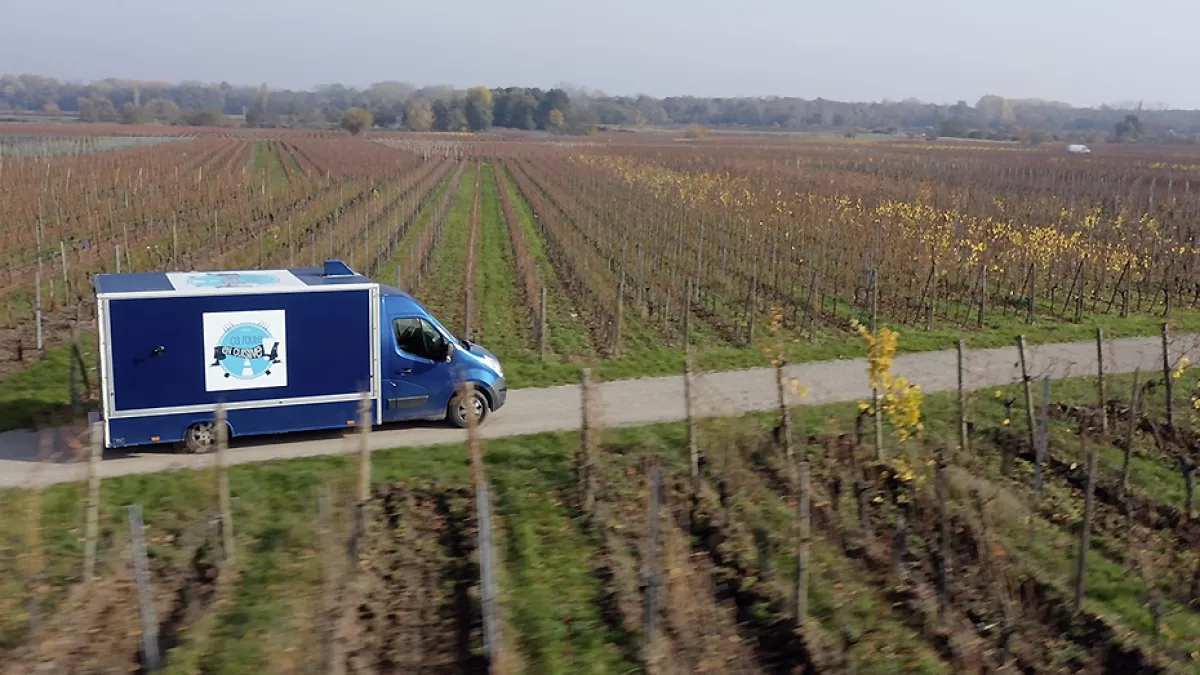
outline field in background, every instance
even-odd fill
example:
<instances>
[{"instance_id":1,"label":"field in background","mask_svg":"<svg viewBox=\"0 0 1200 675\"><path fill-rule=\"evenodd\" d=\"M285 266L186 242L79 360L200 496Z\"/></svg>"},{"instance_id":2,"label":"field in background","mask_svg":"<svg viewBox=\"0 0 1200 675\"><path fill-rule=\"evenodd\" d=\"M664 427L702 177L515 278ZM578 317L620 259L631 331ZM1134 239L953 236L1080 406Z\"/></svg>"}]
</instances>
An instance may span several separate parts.
<instances>
[{"instance_id":1,"label":"field in background","mask_svg":"<svg viewBox=\"0 0 1200 675\"><path fill-rule=\"evenodd\" d=\"M1165 318L1179 331L1198 330L1197 178L1200 158L1180 149L1105 147L1089 157L1068 156L1061 147L903 141L874 143L758 134L715 134L699 141L662 134L615 133L587 138L508 134L473 136L378 133L365 138L322 132L193 129L175 136L159 127L26 127L0 135L0 178L0 402L0 429L31 425L94 391L95 377L71 376L71 362L94 363L90 275L101 272L294 266L338 256L375 279L414 291L451 329L477 339L500 354L514 388L577 381L579 367L592 366L601 380L678 373L687 341L703 370L765 365L763 337L771 324L784 334L789 361L863 355L849 323L852 319L902 329L905 350L949 349L964 334L971 347L1010 345L1022 333L1032 342L1087 340L1100 325L1113 337L1155 333ZM54 351L74 342L84 358L71 359ZM35 377L11 376L32 366ZM52 357L38 364L41 347Z\"/></svg>"}]
</instances>

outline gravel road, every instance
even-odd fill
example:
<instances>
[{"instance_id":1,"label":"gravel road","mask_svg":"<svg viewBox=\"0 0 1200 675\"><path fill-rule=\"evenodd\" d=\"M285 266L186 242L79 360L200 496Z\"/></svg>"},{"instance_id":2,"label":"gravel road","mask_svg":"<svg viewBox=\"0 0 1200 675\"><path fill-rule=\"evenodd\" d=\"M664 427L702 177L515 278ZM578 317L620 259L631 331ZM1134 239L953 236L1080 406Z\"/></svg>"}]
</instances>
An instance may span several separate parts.
<instances>
[{"instance_id":1,"label":"gravel road","mask_svg":"<svg viewBox=\"0 0 1200 675\"><path fill-rule=\"evenodd\" d=\"M75 461L76 449L86 444L78 430L54 431L48 461L39 463L39 438L31 431L0 433L0 488L83 480L85 464ZM578 428L581 422L579 386L511 390L507 405L480 427L483 437L495 438ZM683 377L662 377L611 382L599 386L600 419L606 426L636 426L684 418ZM769 368L697 375L696 384L698 412L705 416L730 416L771 409L778 403L773 373ZM788 376L798 378L808 389L808 395L795 403L808 405L859 400L870 396L865 359L804 363L789 367ZM357 450L357 439L337 432L239 440L229 459L236 464L353 452ZM208 466L212 457L180 454L158 447L108 451L100 469L103 477ZM1034 346L1029 349L1029 366L1032 377L1065 378L1096 374L1095 342ZM927 394L956 389L955 351L908 354L895 359L894 371L920 386ZM971 391L1021 381L1016 347L968 351L966 359L965 384ZM465 441L465 433L439 424L388 426L370 434L371 449L425 446ZM1108 341L1105 348L1106 373L1162 368L1160 338L1132 338ZM1169 348L1172 361L1185 354L1193 362L1200 361L1200 334L1174 337Z\"/></svg>"}]
</instances>

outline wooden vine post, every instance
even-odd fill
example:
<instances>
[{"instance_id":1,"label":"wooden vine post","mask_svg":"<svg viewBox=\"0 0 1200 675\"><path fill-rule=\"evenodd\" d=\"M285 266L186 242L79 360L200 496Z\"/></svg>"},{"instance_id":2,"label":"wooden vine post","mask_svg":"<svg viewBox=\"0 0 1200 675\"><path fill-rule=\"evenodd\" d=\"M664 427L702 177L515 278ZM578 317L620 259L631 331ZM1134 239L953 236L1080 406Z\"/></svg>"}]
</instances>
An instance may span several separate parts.
<instances>
[{"instance_id":1,"label":"wooden vine post","mask_svg":"<svg viewBox=\"0 0 1200 675\"><path fill-rule=\"evenodd\" d=\"M1140 368L1135 369L1129 407L1129 417L1123 452L1123 462L1120 482L1118 488L1119 493L1123 499L1126 492L1130 472L1133 441L1138 422L1141 395L1140 378Z\"/></svg>"},{"instance_id":2,"label":"wooden vine post","mask_svg":"<svg viewBox=\"0 0 1200 675\"><path fill-rule=\"evenodd\" d=\"M581 502L584 514L591 515L595 506L595 483L594 468L595 424L594 413L593 388L590 368L583 368L581 375L581 405L582 419L580 456L577 462L580 487Z\"/></svg>"},{"instance_id":3,"label":"wooden vine post","mask_svg":"<svg viewBox=\"0 0 1200 675\"><path fill-rule=\"evenodd\" d=\"M625 273L622 269L617 288L617 292L615 301L614 324L612 336L612 340L611 351L614 357L620 357L620 352L622 327L624 310L624 304L623 300L625 285Z\"/></svg>"},{"instance_id":4,"label":"wooden vine post","mask_svg":"<svg viewBox=\"0 0 1200 675\"><path fill-rule=\"evenodd\" d=\"M1096 455L1095 451L1087 447L1087 439L1086 430L1081 428L1081 443L1086 457L1087 475L1084 509L1080 535L1079 549L1076 563L1075 576L1073 611L1077 614L1082 611L1085 591L1085 580L1093 514L1096 464Z\"/></svg>"},{"instance_id":5,"label":"wooden vine post","mask_svg":"<svg viewBox=\"0 0 1200 675\"><path fill-rule=\"evenodd\" d=\"M1027 436L1030 450L1036 448L1034 410L1033 403L1032 384L1028 369L1028 363L1026 353L1025 335L1018 335L1018 345L1027 419ZM1010 473L1011 467L1006 458L1005 466L1005 473ZM1005 457L1010 457L1011 453Z\"/></svg>"},{"instance_id":6,"label":"wooden vine post","mask_svg":"<svg viewBox=\"0 0 1200 675\"><path fill-rule=\"evenodd\" d=\"M810 566L809 555L811 531L810 510L811 505L810 464L806 461L798 462L797 537L796 545L797 553L796 601L796 620L798 629L804 629L808 619L808 593Z\"/></svg>"},{"instance_id":7,"label":"wooden vine post","mask_svg":"<svg viewBox=\"0 0 1200 675\"><path fill-rule=\"evenodd\" d=\"M545 286L541 285L540 293L539 316L538 343L538 351L540 359L545 360L547 349L547 328L548 324L547 315L548 311L547 296L547 290Z\"/></svg>"},{"instance_id":8,"label":"wooden vine post","mask_svg":"<svg viewBox=\"0 0 1200 675\"><path fill-rule=\"evenodd\" d=\"M880 393L878 387L872 387L872 398L875 438L875 444L876 460L882 459L884 452L884 435L883 414ZM878 339L878 269L874 267L871 271L871 305L870 332L874 339Z\"/></svg>"},{"instance_id":9,"label":"wooden vine post","mask_svg":"<svg viewBox=\"0 0 1200 675\"><path fill-rule=\"evenodd\" d=\"M216 457L217 488L221 530L223 559L226 566L232 565L235 559L232 508L232 504L228 479L228 430L226 410L224 404L219 403L215 412Z\"/></svg>"},{"instance_id":10,"label":"wooden vine post","mask_svg":"<svg viewBox=\"0 0 1200 675\"><path fill-rule=\"evenodd\" d=\"M969 450L968 425L966 411L966 394L964 378L964 340L960 338L957 342L957 379L958 401L959 433L960 449L965 455Z\"/></svg>"},{"instance_id":11,"label":"wooden vine post","mask_svg":"<svg viewBox=\"0 0 1200 675\"><path fill-rule=\"evenodd\" d=\"M694 358L689 348L685 355L685 370L684 375L686 422L687 426L687 442L690 472L693 479L698 479L700 474L697 425L695 415L694 370Z\"/></svg>"},{"instance_id":12,"label":"wooden vine post","mask_svg":"<svg viewBox=\"0 0 1200 675\"><path fill-rule=\"evenodd\" d=\"M1101 425L1101 433L1106 439L1108 435L1108 416L1104 362L1103 345L1103 328L1097 328L1096 338L1097 348L1098 382L1098 401L1100 413Z\"/></svg>"},{"instance_id":13,"label":"wooden vine post","mask_svg":"<svg viewBox=\"0 0 1200 675\"><path fill-rule=\"evenodd\" d=\"M101 480L99 471L104 445L103 422L94 422L91 427L91 444L88 465L88 486L86 510L83 584L90 584L95 577L95 568L98 534Z\"/></svg>"},{"instance_id":14,"label":"wooden vine post","mask_svg":"<svg viewBox=\"0 0 1200 675\"><path fill-rule=\"evenodd\" d=\"M1175 424L1174 393L1172 371L1169 353L1169 327L1167 323L1163 323L1161 340L1162 344L1162 360L1163 376L1165 385L1166 407L1167 425L1174 430Z\"/></svg>"},{"instance_id":15,"label":"wooden vine post","mask_svg":"<svg viewBox=\"0 0 1200 675\"><path fill-rule=\"evenodd\" d=\"M649 528L647 546L647 553L644 563L643 576L645 587L643 627L643 659L649 673L657 673L659 632L658 625L660 579L659 566L659 552L661 547L660 508L662 502L663 474L662 467L652 466L650 470L649 493Z\"/></svg>"}]
</instances>

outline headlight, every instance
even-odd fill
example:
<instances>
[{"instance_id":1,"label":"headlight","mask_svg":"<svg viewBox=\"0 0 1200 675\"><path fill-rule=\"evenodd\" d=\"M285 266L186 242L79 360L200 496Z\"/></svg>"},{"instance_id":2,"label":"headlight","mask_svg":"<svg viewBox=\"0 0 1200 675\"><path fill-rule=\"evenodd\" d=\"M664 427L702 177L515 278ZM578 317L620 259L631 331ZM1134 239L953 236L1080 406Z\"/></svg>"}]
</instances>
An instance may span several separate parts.
<instances>
[{"instance_id":1,"label":"headlight","mask_svg":"<svg viewBox=\"0 0 1200 675\"><path fill-rule=\"evenodd\" d=\"M481 358L485 364L490 368L500 377L504 377L500 362L495 357L489 356L485 356Z\"/></svg>"}]
</instances>

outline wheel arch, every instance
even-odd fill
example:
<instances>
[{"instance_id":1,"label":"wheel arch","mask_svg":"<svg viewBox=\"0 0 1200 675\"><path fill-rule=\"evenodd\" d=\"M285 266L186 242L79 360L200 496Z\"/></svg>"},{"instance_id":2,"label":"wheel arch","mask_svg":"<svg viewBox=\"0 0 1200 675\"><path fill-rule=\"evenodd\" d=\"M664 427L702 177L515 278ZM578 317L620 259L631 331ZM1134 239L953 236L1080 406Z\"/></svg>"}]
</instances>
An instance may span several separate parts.
<instances>
[{"instance_id":1,"label":"wheel arch","mask_svg":"<svg viewBox=\"0 0 1200 675\"><path fill-rule=\"evenodd\" d=\"M488 404L490 410L494 409L496 393L490 385L484 381L477 378L471 378L466 381L475 389L481 392L484 396ZM448 408L450 404L458 394L460 389L459 385L456 385L451 391L448 397L446 398L444 407Z\"/></svg>"},{"instance_id":2,"label":"wheel arch","mask_svg":"<svg viewBox=\"0 0 1200 675\"><path fill-rule=\"evenodd\" d=\"M198 416L187 420L183 427L181 438L186 438L188 431L195 425L207 422L215 422L214 416ZM228 432L227 438L232 439L236 434L235 427L227 416L225 421Z\"/></svg>"}]
</instances>

